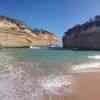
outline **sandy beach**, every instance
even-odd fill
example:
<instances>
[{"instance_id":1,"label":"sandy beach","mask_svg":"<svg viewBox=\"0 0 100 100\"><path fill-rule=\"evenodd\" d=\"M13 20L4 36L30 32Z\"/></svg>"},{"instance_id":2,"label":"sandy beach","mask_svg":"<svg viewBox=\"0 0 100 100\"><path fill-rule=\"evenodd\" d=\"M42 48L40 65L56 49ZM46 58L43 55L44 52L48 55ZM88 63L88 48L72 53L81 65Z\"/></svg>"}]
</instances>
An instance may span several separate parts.
<instances>
[{"instance_id":1,"label":"sandy beach","mask_svg":"<svg viewBox=\"0 0 100 100\"><path fill-rule=\"evenodd\" d=\"M13 67L7 67L6 65L5 70L3 67L3 69L0 73L0 100L98 100L100 97L100 74L99 69L97 70L94 69L94 71L92 70L94 72L85 72L75 73L56 75L41 76L42 75L36 76L38 75L34 76L32 65L26 62L22 62ZM29 65L30 67L27 66Z\"/></svg>"},{"instance_id":2,"label":"sandy beach","mask_svg":"<svg viewBox=\"0 0 100 100\"><path fill-rule=\"evenodd\" d=\"M99 95L100 91L100 85L99 87L100 83L100 72L92 72L94 73L90 72L88 73L81 73L79 74L75 84L73 84L75 91L75 95L73 99L71 96L69 100L98 100L100 97L100 93Z\"/></svg>"},{"instance_id":3,"label":"sandy beach","mask_svg":"<svg viewBox=\"0 0 100 100\"><path fill-rule=\"evenodd\" d=\"M99 87L100 83L100 72L91 72L87 73L81 73L76 75L75 73L75 79L73 83L71 85L72 93L68 94L67 93L64 97L63 95L61 96L57 95L49 96L45 96L43 100L99 100L100 96L100 85Z\"/></svg>"},{"instance_id":4,"label":"sandy beach","mask_svg":"<svg viewBox=\"0 0 100 100\"><path fill-rule=\"evenodd\" d=\"M22 65L24 64L22 62L21 64L13 69L8 69L3 72L0 72L0 99L3 100L98 100L100 97L100 73L99 71L95 72L84 72L62 75L54 76L56 75L48 76L41 76L35 77L32 72L32 67L29 68Z\"/></svg>"},{"instance_id":5,"label":"sandy beach","mask_svg":"<svg viewBox=\"0 0 100 100\"><path fill-rule=\"evenodd\" d=\"M2 51L0 54L0 100L99 100L100 96L100 86L99 88L100 80L100 64L98 60L89 62L87 57L85 63L80 61L80 64L78 64L73 62L73 65L69 64L69 60L66 59L66 63L64 65L62 60L61 64L58 63L59 60L57 55L57 58L56 56L57 62L55 63L53 62L52 63L50 58L53 58L50 56L49 57L50 62L48 62L48 59L44 58L45 62L44 61L39 62L33 60L37 58L36 57L38 55L34 55L33 56L31 52L32 57L35 57L34 59L28 60L27 55L20 59L15 56L12 56L12 53L16 52L14 51L10 53L6 51ZM17 51L18 53L16 54L28 54L25 50L20 53ZM80 58L76 59L76 62L80 60L81 56ZM43 56L41 55L43 61L44 54L43 53ZM40 58L40 53L39 56L38 61ZM66 51L65 53L62 55L65 55ZM84 54L85 53L83 53L82 58ZM48 51L47 54L49 54ZM77 55L76 52L75 55Z\"/></svg>"}]
</instances>

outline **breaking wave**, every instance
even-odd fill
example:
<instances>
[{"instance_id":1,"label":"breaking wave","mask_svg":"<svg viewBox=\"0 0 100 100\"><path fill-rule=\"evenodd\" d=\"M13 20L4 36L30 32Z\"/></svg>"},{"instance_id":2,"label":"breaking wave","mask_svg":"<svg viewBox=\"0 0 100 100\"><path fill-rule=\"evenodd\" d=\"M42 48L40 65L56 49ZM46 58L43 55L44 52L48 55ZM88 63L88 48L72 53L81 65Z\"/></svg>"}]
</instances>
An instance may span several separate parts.
<instances>
[{"instance_id":1,"label":"breaking wave","mask_svg":"<svg viewBox=\"0 0 100 100\"><path fill-rule=\"evenodd\" d=\"M79 72L77 73L82 72L91 72L100 71L100 62L89 62L87 63L86 63L75 65L72 66L72 72Z\"/></svg>"},{"instance_id":2,"label":"breaking wave","mask_svg":"<svg viewBox=\"0 0 100 100\"><path fill-rule=\"evenodd\" d=\"M93 56L88 56L89 59L100 59L100 55L95 55Z\"/></svg>"}]
</instances>

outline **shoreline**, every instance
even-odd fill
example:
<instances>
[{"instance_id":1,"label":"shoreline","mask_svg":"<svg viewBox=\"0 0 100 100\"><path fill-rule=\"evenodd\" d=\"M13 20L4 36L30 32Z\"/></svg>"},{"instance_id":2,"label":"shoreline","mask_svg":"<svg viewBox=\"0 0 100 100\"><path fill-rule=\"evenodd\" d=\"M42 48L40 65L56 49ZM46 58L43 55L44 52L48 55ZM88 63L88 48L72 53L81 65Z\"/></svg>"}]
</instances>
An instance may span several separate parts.
<instances>
[{"instance_id":1,"label":"shoreline","mask_svg":"<svg viewBox=\"0 0 100 100\"><path fill-rule=\"evenodd\" d=\"M99 96L100 90L100 72L88 72L84 73L80 73L71 75L74 77L74 80L69 87L70 88L72 92L68 94L64 95L60 96L62 95L50 95L52 96L48 95L46 95L45 94L44 99L39 99L42 100L98 100L99 97L100 99L100 94Z\"/></svg>"}]
</instances>

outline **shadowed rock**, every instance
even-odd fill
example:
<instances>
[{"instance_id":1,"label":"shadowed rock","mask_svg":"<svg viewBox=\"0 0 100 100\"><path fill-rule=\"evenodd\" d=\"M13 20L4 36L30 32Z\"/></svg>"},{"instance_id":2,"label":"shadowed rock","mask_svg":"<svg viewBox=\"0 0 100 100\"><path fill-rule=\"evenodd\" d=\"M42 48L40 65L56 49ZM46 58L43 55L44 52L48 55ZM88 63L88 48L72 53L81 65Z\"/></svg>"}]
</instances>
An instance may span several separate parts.
<instances>
[{"instance_id":1,"label":"shadowed rock","mask_svg":"<svg viewBox=\"0 0 100 100\"><path fill-rule=\"evenodd\" d=\"M93 19L91 19L85 23L80 25L80 24L75 26L67 31L63 37L63 47L65 48L74 49L78 48L76 49L100 49L100 16L95 16L95 18Z\"/></svg>"}]
</instances>

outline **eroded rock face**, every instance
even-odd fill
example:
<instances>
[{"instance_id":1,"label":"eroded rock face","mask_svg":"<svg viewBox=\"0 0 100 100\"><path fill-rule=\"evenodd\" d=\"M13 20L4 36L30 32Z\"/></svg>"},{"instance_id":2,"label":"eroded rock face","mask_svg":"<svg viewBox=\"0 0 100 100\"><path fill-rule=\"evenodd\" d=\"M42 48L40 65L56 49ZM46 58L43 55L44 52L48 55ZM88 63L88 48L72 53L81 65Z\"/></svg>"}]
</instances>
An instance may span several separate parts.
<instances>
[{"instance_id":1,"label":"eroded rock face","mask_svg":"<svg viewBox=\"0 0 100 100\"><path fill-rule=\"evenodd\" d=\"M65 48L72 49L76 48L74 49L78 48L76 49L100 49L100 16L97 16L93 19L89 19L91 20L81 25L77 25L67 31L63 37L63 47Z\"/></svg>"},{"instance_id":2,"label":"eroded rock face","mask_svg":"<svg viewBox=\"0 0 100 100\"><path fill-rule=\"evenodd\" d=\"M11 18L3 16L0 16L0 47L22 47L37 46L48 46L56 44L57 40L57 38L54 34L47 31L39 32L35 32L21 21Z\"/></svg>"}]
</instances>

